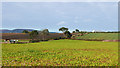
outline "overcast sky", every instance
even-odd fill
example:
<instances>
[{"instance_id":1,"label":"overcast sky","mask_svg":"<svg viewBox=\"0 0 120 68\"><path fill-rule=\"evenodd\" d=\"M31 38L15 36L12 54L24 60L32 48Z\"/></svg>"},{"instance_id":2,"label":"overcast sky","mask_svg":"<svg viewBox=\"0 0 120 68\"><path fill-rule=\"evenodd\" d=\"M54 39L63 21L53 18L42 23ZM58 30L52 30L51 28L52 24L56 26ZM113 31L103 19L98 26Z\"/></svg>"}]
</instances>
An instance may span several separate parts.
<instances>
[{"instance_id":1,"label":"overcast sky","mask_svg":"<svg viewBox=\"0 0 120 68\"><path fill-rule=\"evenodd\" d=\"M60 27L65 27L69 28L70 31L72 31L76 29L83 30L87 31L85 30L93 31L91 30L112 31L118 30L118 7L117 2L67 2L69 3L65 2L4 2L2 5L2 28L11 29L19 29L28 28L41 30L42 29L46 29L46 27L50 31L58 32Z\"/></svg>"}]
</instances>

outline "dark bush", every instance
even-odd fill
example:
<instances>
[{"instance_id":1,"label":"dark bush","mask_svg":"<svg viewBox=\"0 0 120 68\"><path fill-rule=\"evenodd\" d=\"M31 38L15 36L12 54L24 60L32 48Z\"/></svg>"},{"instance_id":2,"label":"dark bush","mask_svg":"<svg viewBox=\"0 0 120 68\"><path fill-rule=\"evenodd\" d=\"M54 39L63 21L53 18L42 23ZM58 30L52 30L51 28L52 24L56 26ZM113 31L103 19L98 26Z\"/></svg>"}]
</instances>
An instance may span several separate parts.
<instances>
[{"instance_id":1,"label":"dark bush","mask_svg":"<svg viewBox=\"0 0 120 68\"><path fill-rule=\"evenodd\" d=\"M55 40L64 39L61 37L57 37L55 38L51 38L48 40L52 40L50 39Z\"/></svg>"},{"instance_id":2,"label":"dark bush","mask_svg":"<svg viewBox=\"0 0 120 68\"><path fill-rule=\"evenodd\" d=\"M64 37L60 37L60 39L67 39Z\"/></svg>"},{"instance_id":3,"label":"dark bush","mask_svg":"<svg viewBox=\"0 0 120 68\"><path fill-rule=\"evenodd\" d=\"M15 44L25 44L29 42L27 42L18 42Z\"/></svg>"},{"instance_id":4,"label":"dark bush","mask_svg":"<svg viewBox=\"0 0 120 68\"><path fill-rule=\"evenodd\" d=\"M40 40L30 40L29 42L31 43L40 42Z\"/></svg>"},{"instance_id":5,"label":"dark bush","mask_svg":"<svg viewBox=\"0 0 120 68\"><path fill-rule=\"evenodd\" d=\"M59 38L54 38L54 40L59 40Z\"/></svg>"}]
</instances>

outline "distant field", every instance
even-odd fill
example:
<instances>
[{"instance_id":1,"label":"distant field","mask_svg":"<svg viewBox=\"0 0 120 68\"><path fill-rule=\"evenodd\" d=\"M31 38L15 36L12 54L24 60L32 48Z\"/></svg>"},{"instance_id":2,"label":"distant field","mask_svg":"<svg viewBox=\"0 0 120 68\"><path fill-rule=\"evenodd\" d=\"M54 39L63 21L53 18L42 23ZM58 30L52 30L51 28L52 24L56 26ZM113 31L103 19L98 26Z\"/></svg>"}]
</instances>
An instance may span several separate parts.
<instances>
[{"instance_id":1,"label":"distant field","mask_svg":"<svg viewBox=\"0 0 120 68\"><path fill-rule=\"evenodd\" d=\"M76 66L74 65L79 66L116 66L118 63L118 42L108 42L94 41L90 41L72 40L53 40L49 41L36 43L20 44L2 44L2 60L3 66Z\"/></svg>"},{"instance_id":2,"label":"distant field","mask_svg":"<svg viewBox=\"0 0 120 68\"><path fill-rule=\"evenodd\" d=\"M118 40L118 33L89 33L91 34L87 34L82 36L76 37L76 39L92 39L105 40Z\"/></svg>"}]
</instances>

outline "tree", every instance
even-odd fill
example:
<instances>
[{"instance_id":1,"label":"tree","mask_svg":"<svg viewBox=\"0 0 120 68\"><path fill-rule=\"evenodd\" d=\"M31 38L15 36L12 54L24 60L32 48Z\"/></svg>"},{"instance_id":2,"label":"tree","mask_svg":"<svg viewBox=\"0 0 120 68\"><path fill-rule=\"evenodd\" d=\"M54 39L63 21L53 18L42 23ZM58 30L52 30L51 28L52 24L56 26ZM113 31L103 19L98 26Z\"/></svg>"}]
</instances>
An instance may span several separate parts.
<instances>
[{"instance_id":1,"label":"tree","mask_svg":"<svg viewBox=\"0 0 120 68\"><path fill-rule=\"evenodd\" d=\"M77 32L75 33L79 33L79 30L78 29L74 30Z\"/></svg>"},{"instance_id":2,"label":"tree","mask_svg":"<svg viewBox=\"0 0 120 68\"><path fill-rule=\"evenodd\" d=\"M29 33L30 37L32 40L36 38L38 35L39 34L37 30L35 30Z\"/></svg>"},{"instance_id":3,"label":"tree","mask_svg":"<svg viewBox=\"0 0 120 68\"><path fill-rule=\"evenodd\" d=\"M71 38L72 34L68 31L65 31L64 34L65 34L67 38Z\"/></svg>"},{"instance_id":4,"label":"tree","mask_svg":"<svg viewBox=\"0 0 120 68\"><path fill-rule=\"evenodd\" d=\"M66 31L68 31L68 28L63 27L58 30L61 31L64 33Z\"/></svg>"},{"instance_id":5,"label":"tree","mask_svg":"<svg viewBox=\"0 0 120 68\"><path fill-rule=\"evenodd\" d=\"M43 36L43 40L45 40L45 36L48 35L49 35L49 30L47 29L45 29L40 32Z\"/></svg>"},{"instance_id":6,"label":"tree","mask_svg":"<svg viewBox=\"0 0 120 68\"><path fill-rule=\"evenodd\" d=\"M71 32L74 33L75 33L75 31Z\"/></svg>"},{"instance_id":7,"label":"tree","mask_svg":"<svg viewBox=\"0 0 120 68\"><path fill-rule=\"evenodd\" d=\"M29 31L25 30L21 33L29 33Z\"/></svg>"},{"instance_id":8,"label":"tree","mask_svg":"<svg viewBox=\"0 0 120 68\"><path fill-rule=\"evenodd\" d=\"M61 31L65 34L66 38L71 38L72 35L71 34L68 30L68 28L63 27L58 30Z\"/></svg>"}]
</instances>

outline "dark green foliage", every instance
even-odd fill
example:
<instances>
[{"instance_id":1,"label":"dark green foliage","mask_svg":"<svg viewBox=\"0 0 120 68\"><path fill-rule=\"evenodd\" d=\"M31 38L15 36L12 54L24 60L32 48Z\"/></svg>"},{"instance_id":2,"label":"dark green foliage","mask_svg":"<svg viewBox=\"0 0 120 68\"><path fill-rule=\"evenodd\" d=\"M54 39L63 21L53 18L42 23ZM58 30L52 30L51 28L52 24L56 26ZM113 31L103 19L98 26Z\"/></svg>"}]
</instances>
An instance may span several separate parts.
<instances>
[{"instance_id":1,"label":"dark green foliage","mask_svg":"<svg viewBox=\"0 0 120 68\"><path fill-rule=\"evenodd\" d=\"M21 33L29 33L29 31L25 30Z\"/></svg>"},{"instance_id":2,"label":"dark green foliage","mask_svg":"<svg viewBox=\"0 0 120 68\"><path fill-rule=\"evenodd\" d=\"M53 38L48 39L50 40L55 40L66 39L65 37L57 37Z\"/></svg>"},{"instance_id":3,"label":"dark green foliage","mask_svg":"<svg viewBox=\"0 0 120 68\"><path fill-rule=\"evenodd\" d=\"M67 38L71 38L72 35L71 34L69 31L65 31L64 34L65 34Z\"/></svg>"},{"instance_id":4,"label":"dark green foliage","mask_svg":"<svg viewBox=\"0 0 120 68\"><path fill-rule=\"evenodd\" d=\"M76 33L74 30L72 33Z\"/></svg>"},{"instance_id":5,"label":"dark green foliage","mask_svg":"<svg viewBox=\"0 0 120 68\"><path fill-rule=\"evenodd\" d=\"M75 33L79 33L79 30L78 29L74 30L77 32Z\"/></svg>"},{"instance_id":6,"label":"dark green foliage","mask_svg":"<svg viewBox=\"0 0 120 68\"><path fill-rule=\"evenodd\" d=\"M59 40L61 38L54 38L54 40Z\"/></svg>"},{"instance_id":7,"label":"dark green foliage","mask_svg":"<svg viewBox=\"0 0 120 68\"><path fill-rule=\"evenodd\" d=\"M55 39L53 40L65 39L67 38L64 37L57 37L52 39Z\"/></svg>"},{"instance_id":8,"label":"dark green foliage","mask_svg":"<svg viewBox=\"0 0 120 68\"><path fill-rule=\"evenodd\" d=\"M89 33L86 31L79 31L78 29L74 29L76 30L71 33L82 33L80 34Z\"/></svg>"},{"instance_id":9,"label":"dark green foliage","mask_svg":"<svg viewBox=\"0 0 120 68\"><path fill-rule=\"evenodd\" d=\"M78 33L88 33L85 31L81 31Z\"/></svg>"},{"instance_id":10,"label":"dark green foliage","mask_svg":"<svg viewBox=\"0 0 120 68\"><path fill-rule=\"evenodd\" d=\"M37 40L31 40L28 42L32 43L44 41L49 41L47 40L41 40L35 39Z\"/></svg>"},{"instance_id":11,"label":"dark green foliage","mask_svg":"<svg viewBox=\"0 0 120 68\"><path fill-rule=\"evenodd\" d=\"M68 28L63 27L58 30L61 31L64 33L66 31L68 31Z\"/></svg>"},{"instance_id":12,"label":"dark green foliage","mask_svg":"<svg viewBox=\"0 0 120 68\"><path fill-rule=\"evenodd\" d=\"M64 37L59 37L59 39L67 39Z\"/></svg>"},{"instance_id":13,"label":"dark green foliage","mask_svg":"<svg viewBox=\"0 0 120 68\"><path fill-rule=\"evenodd\" d=\"M40 40L30 40L29 42L31 43L40 42Z\"/></svg>"},{"instance_id":14,"label":"dark green foliage","mask_svg":"<svg viewBox=\"0 0 120 68\"><path fill-rule=\"evenodd\" d=\"M61 31L66 35L66 38L71 38L72 35L71 34L68 30L68 28L63 27L58 30Z\"/></svg>"},{"instance_id":15,"label":"dark green foliage","mask_svg":"<svg viewBox=\"0 0 120 68\"><path fill-rule=\"evenodd\" d=\"M33 30L35 31L30 32L30 34L29 34L31 39L35 39L37 36L39 34L37 30Z\"/></svg>"}]
</instances>

